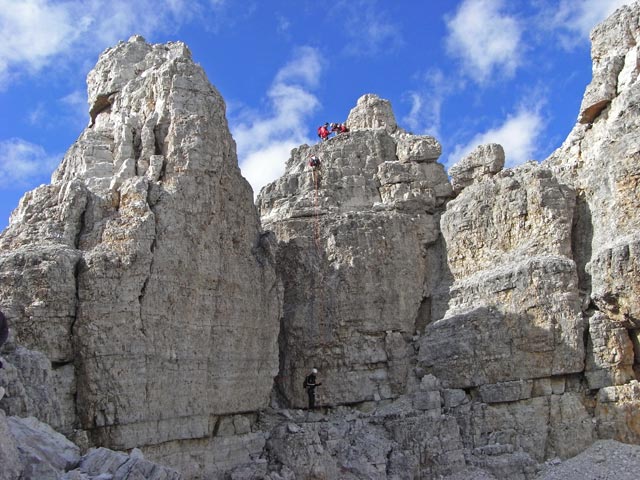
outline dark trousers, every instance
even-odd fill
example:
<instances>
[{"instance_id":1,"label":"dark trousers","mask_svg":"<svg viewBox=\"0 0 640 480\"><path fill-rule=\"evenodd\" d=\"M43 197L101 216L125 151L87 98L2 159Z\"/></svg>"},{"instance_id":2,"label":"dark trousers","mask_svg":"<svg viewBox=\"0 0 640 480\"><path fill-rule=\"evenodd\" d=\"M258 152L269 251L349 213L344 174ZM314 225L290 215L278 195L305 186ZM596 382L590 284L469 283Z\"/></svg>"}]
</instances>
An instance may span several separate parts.
<instances>
[{"instance_id":1,"label":"dark trousers","mask_svg":"<svg viewBox=\"0 0 640 480\"><path fill-rule=\"evenodd\" d=\"M311 410L315 408L315 389L313 388L307 388L308 400L308 408Z\"/></svg>"}]
</instances>

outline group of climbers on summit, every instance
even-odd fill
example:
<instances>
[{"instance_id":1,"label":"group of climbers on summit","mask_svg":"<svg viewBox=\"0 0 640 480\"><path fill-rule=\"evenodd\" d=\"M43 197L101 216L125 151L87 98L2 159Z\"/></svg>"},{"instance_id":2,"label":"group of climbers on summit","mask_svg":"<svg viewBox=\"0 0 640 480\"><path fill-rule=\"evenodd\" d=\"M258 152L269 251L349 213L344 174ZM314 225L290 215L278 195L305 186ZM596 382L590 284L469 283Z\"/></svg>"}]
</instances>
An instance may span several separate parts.
<instances>
[{"instance_id":1,"label":"group of climbers on summit","mask_svg":"<svg viewBox=\"0 0 640 480\"><path fill-rule=\"evenodd\" d=\"M317 133L319 138L323 141L327 140L332 133L336 135L343 133L349 132L349 130L345 123L330 123L326 122L325 124L318 127ZM319 158L315 155L311 155L309 158L309 165L314 171L320 168L321 163Z\"/></svg>"},{"instance_id":2,"label":"group of climbers on summit","mask_svg":"<svg viewBox=\"0 0 640 480\"><path fill-rule=\"evenodd\" d=\"M349 131L345 123L333 123L329 124L328 122L323 125L319 126L317 132L318 136L322 141L327 140L332 133L336 135L341 133L345 133Z\"/></svg>"}]
</instances>

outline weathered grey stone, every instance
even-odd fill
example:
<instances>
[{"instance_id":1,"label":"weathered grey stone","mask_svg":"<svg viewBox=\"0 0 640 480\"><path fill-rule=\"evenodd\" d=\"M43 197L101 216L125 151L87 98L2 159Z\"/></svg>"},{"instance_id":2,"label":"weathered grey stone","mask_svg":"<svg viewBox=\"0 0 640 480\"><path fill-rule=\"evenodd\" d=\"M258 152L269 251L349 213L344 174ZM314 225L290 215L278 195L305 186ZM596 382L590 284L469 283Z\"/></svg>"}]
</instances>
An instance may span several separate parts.
<instances>
[{"instance_id":1,"label":"weathered grey stone","mask_svg":"<svg viewBox=\"0 0 640 480\"><path fill-rule=\"evenodd\" d=\"M57 381L50 362L44 354L19 346L8 350L3 362L4 366L0 371L0 385L6 389L6 396L0 400L0 407L10 416L34 416L63 431L69 431L71 428L63 428L73 424L73 418L65 418L70 412L62 410L59 399L63 397L64 381ZM70 390L65 392L71 394Z\"/></svg>"},{"instance_id":2,"label":"weathered grey stone","mask_svg":"<svg viewBox=\"0 0 640 480\"><path fill-rule=\"evenodd\" d=\"M462 470L466 464L455 418L412 413L410 417L404 418L395 414L380 417L347 419L338 414L332 415L320 422L307 422L293 434L290 422L276 427L267 443L270 464L285 478L304 478L314 475L324 478L342 478L346 479L367 478L377 479L390 478L435 478ZM288 477L289 472L294 476Z\"/></svg>"},{"instance_id":3,"label":"weathered grey stone","mask_svg":"<svg viewBox=\"0 0 640 480\"><path fill-rule=\"evenodd\" d=\"M610 440L600 440L578 455L563 462L557 460L546 462L543 469L535 476L535 480L580 480L590 478L610 478L618 480L635 480L640 466L640 448L636 445L630 445Z\"/></svg>"},{"instance_id":4,"label":"weathered grey stone","mask_svg":"<svg viewBox=\"0 0 640 480\"><path fill-rule=\"evenodd\" d=\"M535 397L540 396L548 396L553 393L553 389L551 385L551 378L541 378L539 379L534 379L533 381L531 395Z\"/></svg>"},{"instance_id":5,"label":"weathered grey stone","mask_svg":"<svg viewBox=\"0 0 640 480\"><path fill-rule=\"evenodd\" d=\"M635 378L639 362L638 210L638 2L596 30L594 79L582 105L582 123L548 162L501 171L505 159L497 146L482 147L454 169L457 198L438 159L441 148L434 138L410 135L398 128L389 103L371 94L360 99L348 118L352 131L316 145L294 148L282 178L264 188L257 202L266 227L276 234L261 235L249 187L239 176L222 102L182 44L148 45L138 36L107 51L89 77L90 124L54 176L54 182L25 196L0 242L0 292L16 332L2 351L7 368L0 371L0 384L8 389L1 408L34 414L71 433L84 448L91 443L133 449L131 455L103 450L90 451L78 469L64 473L32 451L24 453L30 477L75 480L130 478L175 479L179 473L150 463L156 461L179 468L184 478L238 479L361 478L531 479L544 460L573 457L600 436L638 443L639 386ZM319 368L318 411L254 412L267 406L305 406L302 378L312 366ZM321 157L323 167L313 172L306 164L311 154ZM585 353L584 317L589 319L589 337ZM284 291L274 273L273 250ZM0 437L0 456L11 450Z\"/></svg>"},{"instance_id":6,"label":"weathered grey stone","mask_svg":"<svg viewBox=\"0 0 640 480\"><path fill-rule=\"evenodd\" d=\"M593 63L593 78L585 92L580 109L579 123L592 123L615 98L621 90L628 88L633 85L632 79L637 81L638 65L638 53L637 49L638 29L638 21L636 13L631 6L624 6L619 9L604 22L593 29L591 34L592 46L591 55Z\"/></svg>"},{"instance_id":7,"label":"weathered grey stone","mask_svg":"<svg viewBox=\"0 0 640 480\"><path fill-rule=\"evenodd\" d=\"M434 137L428 136L419 136L403 134L397 136L397 141L396 156L400 162L435 162L440 156L442 152L442 148L439 142Z\"/></svg>"},{"instance_id":8,"label":"weathered grey stone","mask_svg":"<svg viewBox=\"0 0 640 480\"><path fill-rule=\"evenodd\" d=\"M635 378L633 369L634 359L634 353L633 344L626 329L620 326L617 322L613 322L602 313L597 312L589 318L589 341L587 345L585 375L590 388L595 390L604 387L614 385L622 385Z\"/></svg>"},{"instance_id":9,"label":"weathered grey stone","mask_svg":"<svg viewBox=\"0 0 640 480\"><path fill-rule=\"evenodd\" d=\"M505 155L503 147L498 144L485 144L477 147L469 154L451 167L448 172L451 179L451 183L455 192L458 193L468 186L474 183L479 182L486 178L490 178L502 170L505 162Z\"/></svg>"},{"instance_id":10,"label":"weathered grey stone","mask_svg":"<svg viewBox=\"0 0 640 480\"><path fill-rule=\"evenodd\" d=\"M419 363L427 371L437 376L445 388L463 388L516 380L524 380L582 371L584 362L583 328L580 311L580 301L577 294L575 266L570 260L560 257L534 257L524 262L481 273L457 283L453 286L449 313L442 319L429 324L420 340Z\"/></svg>"},{"instance_id":11,"label":"weathered grey stone","mask_svg":"<svg viewBox=\"0 0 640 480\"><path fill-rule=\"evenodd\" d=\"M444 389L442 393L443 401L443 407L449 409L454 408L459 406L468 401L467 396L464 390L456 389Z\"/></svg>"},{"instance_id":12,"label":"weathered grey stone","mask_svg":"<svg viewBox=\"0 0 640 480\"><path fill-rule=\"evenodd\" d=\"M52 376L55 401L62 402L58 423L64 432L79 427L90 432L93 444L125 448L211 435L209 416L251 411L266 406L278 367L277 340L282 297L271 254L271 237L262 235L249 184L240 176L234 144L227 126L224 103L184 44L149 45L139 36L105 51L87 78L91 123L67 153L50 184L25 195L1 239L0 271L2 278L0 292L18 344L43 352L61 374ZM31 391L25 388L23 402L35 402Z\"/></svg>"},{"instance_id":13,"label":"weathered grey stone","mask_svg":"<svg viewBox=\"0 0 640 480\"><path fill-rule=\"evenodd\" d=\"M4 411L0 409L0 480L20 480L23 469L23 466L20 460L19 452L14 438L11 433L9 425Z\"/></svg>"},{"instance_id":14,"label":"weathered grey stone","mask_svg":"<svg viewBox=\"0 0 640 480\"><path fill-rule=\"evenodd\" d=\"M640 122L638 108L640 95L638 75L640 71L637 46L640 35L638 20L638 5L635 3L621 8L592 32L593 80L587 88L581 109L581 121L589 125L577 124L563 145L545 161L545 165L552 169L557 178L579 192L576 213L574 248L582 288L591 294L591 298L606 316L626 328L636 325L640 314L637 300L640 289L637 279L638 232L640 228L640 218L637 214L640 203L637 187L640 170L638 159L640 140L637 133Z\"/></svg>"},{"instance_id":15,"label":"weathered grey stone","mask_svg":"<svg viewBox=\"0 0 640 480\"><path fill-rule=\"evenodd\" d=\"M218 435L197 439L173 441L145 447L144 452L146 459L166 465L180 465L179 471L185 478L204 478L219 479L228 478L228 474L237 466L256 463L264 452L266 440L266 432L257 432L241 435L230 435L226 436Z\"/></svg>"},{"instance_id":16,"label":"weathered grey stone","mask_svg":"<svg viewBox=\"0 0 640 480\"><path fill-rule=\"evenodd\" d=\"M9 417L8 422L10 431L18 446L21 461L25 468L23 476L30 479L45 478L52 478L76 467L80 460L80 452L77 446L47 425L32 417L25 418L15 417Z\"/></svg>"},{"instance_id":17,"label":"weathered grey stone","mask_svg":"<svg viewBox=\"0 0 640 480\"><path fill-rule=\"evenodd\" d=\"M640 232L632 236L619 239L617 244L600 250L586 266L591 274L592 292L592 298L601 311L605 312L610 322L614 321L618 328L640 328L640 301L637 295L640 290Z\"/></svg>"},{"instance_id":18,"label":"weathered grey stone","mask_svg":"<svg viewBox=\"0 0 640 480\"><path fill-rule=\"evenodd\" d=\"M596 432L593 419L585 407L582 396L570 392L563 395L552 395L549 399L550 404L549 423L550 429L548 442L546 447L545 458L551 458L555 456L565 459L572 457L584 450L596 439Z\"/></svg>"},{"instance_id":19,"label":"weathered grey stone","mask_svg":"<svg viewBox=\"0 0 640 480\"><path fill-rule=\"evenodd\" d=\"M441 220L442 232L446 242L449 267L456 279L469 276L479 271L496 267L502 264L512 264L530 256L547 255L560 255L571 259L571 238L575 193L554 178L551 171L534 163L528 163L511 170L507 170L490 179L466 188L456 199L449 202Z\"/></svg>"},{"instance_id":20,"label":"weathered grey stone","mask_svg":"<svg viewBox=\"0 0 640 480\"><path fill-rule=\"evenodd\" d=\"M413 402L413 407L418 410L435 410L439 411L442 406L442 399L441 395L439 391L420 391L415 394Z\"/></svg>"},{"instance_id":21,"label":"weathered grey stone","mask_svg":"<svg viewBox=\"0 0 640 480\"><path fill-rule=\"evenodd\" d=\"M637 380L633 380L627 384L620 386L613 386L601 388L598 392L595 416L597 423L598 438L612 439L627 443L640 444L640 384Z\"/></svg>"},{"instance_id":22,"label":"weathered grey stone","mask_svg":"<svg viewBox=\"0 0 640 480\"><path fill-rule=\"evenodd\" d=\"M384 129L389 133L394 133L397 129L397 125L393 111L390 102L373 94L366 94L359 98L356 105L350 112L346 122L350 130L354 131L370 129Z\"/></svg>"},{"instance_id":23,"label":"weathered grey stone","mask_svg":"<svg viewBox=\"0 0 640 480\"><path fill-rule=\"evenodd\" d=\"M101 477L116 480L143 479L148 480L180 480L183 478L181 474L172 469L155 464L143 458L138 454L129 455L103 448L98 448L92 450L82 458L78 469L80 473L88 475L92 479L97 480ZM105 476L110 474L110 478Z\"/></svg>"},{"instance_id":24,"label":"weathered grey stone","mask_svg":"<svg viewBox=\"0 0 640 480\"><path fill-rule=\"evenodd\" d=\"M518 381L503 382L496 384L485 384L480 386L479 389L480 396L483 402L488 403L492 403L509 402L528 399L532 396L533 381L526 381L520 380Z\"/></svg>"},{"instance_id":25,"label":"weathered grey stone","mask_svg":"<svg viewBox=\"0 0 640 480\"><path fill-rule=\"evenodd\" d=\"M277 386L291 406L306 406L306 396L301 386L303 378L313 366L319 367L322 386L315 391L319 405L376 401L393 398L405 391L410 380L410 367L414 353L410 343L415 332L423 329L431 314L431 295L440 274L441 255L435 246L438 239L437 217L431 214L451 196L452 191L442 165L426 162L401 163L395 156L399 139L410 144L410 136L395 137L363 120L361 128L311 147L305 145L293 150L282 178L263 188L257 200L265 228L273 230L280 241L278 264L285 286L286 307L284 311L280 375ZM362 99L356 109L363 118L379 118L379 106L388 103ZM309 169L306 159L313 154L322 160L320 172Z\"/></svg>"}]
</instances>

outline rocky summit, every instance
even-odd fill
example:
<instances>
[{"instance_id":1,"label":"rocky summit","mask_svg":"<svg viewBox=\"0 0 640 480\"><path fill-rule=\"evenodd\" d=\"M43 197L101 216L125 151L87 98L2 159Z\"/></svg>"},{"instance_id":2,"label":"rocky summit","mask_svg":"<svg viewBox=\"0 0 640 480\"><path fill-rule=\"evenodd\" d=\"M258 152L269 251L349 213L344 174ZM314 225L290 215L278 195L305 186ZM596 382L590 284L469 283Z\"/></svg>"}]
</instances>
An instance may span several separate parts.
<instances>
[{"instance_id":1,"label":"rocky summit","mask_svg":"<svg viewBox=\"0 0 640 480\"><path fill-rule=\"evenodd\" d=\"M8 319L11 335L0 349L0 479L88 480L269 479L436 479L456 480L636 478L640 467L640 25L640 2L621 8L592 32L593 76L568 139L547 159L504 170L505 152L499 144L480 145L447 172L438 160L443 148L435 137L407 132L397 122L390 102L370 93L361 97L347 116L348 131L314 145L302 145L292 151L283 176L262 189L254 205L251 189L240 173L222 99L182 42L152 46L137 36L104 52L88 77L89 124L65 156L50 183L25 194L0 238L0 307ZM317 367L316 410L308 410L304 380Z\"/></svg>"}]
</instances>

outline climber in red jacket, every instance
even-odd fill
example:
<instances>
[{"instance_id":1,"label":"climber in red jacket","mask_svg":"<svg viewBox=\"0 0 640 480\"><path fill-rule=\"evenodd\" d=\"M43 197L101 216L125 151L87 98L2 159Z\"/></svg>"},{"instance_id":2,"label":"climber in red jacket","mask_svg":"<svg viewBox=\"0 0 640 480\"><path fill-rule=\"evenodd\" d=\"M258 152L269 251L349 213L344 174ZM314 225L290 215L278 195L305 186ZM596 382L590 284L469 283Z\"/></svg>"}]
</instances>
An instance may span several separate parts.
<instances>
[{"instance_id":1,"label":"climber in red jacket","mask_svg":"<svg viewBox=\"0 0 640 480\"><path fill-rule=\"evenodd\" d=\"M319 127L318 128L318 135L323 141L328 139L330 132L328 128L329 127L329 123L328 122L323 125Z\"/></svg>"}]
</instances>

